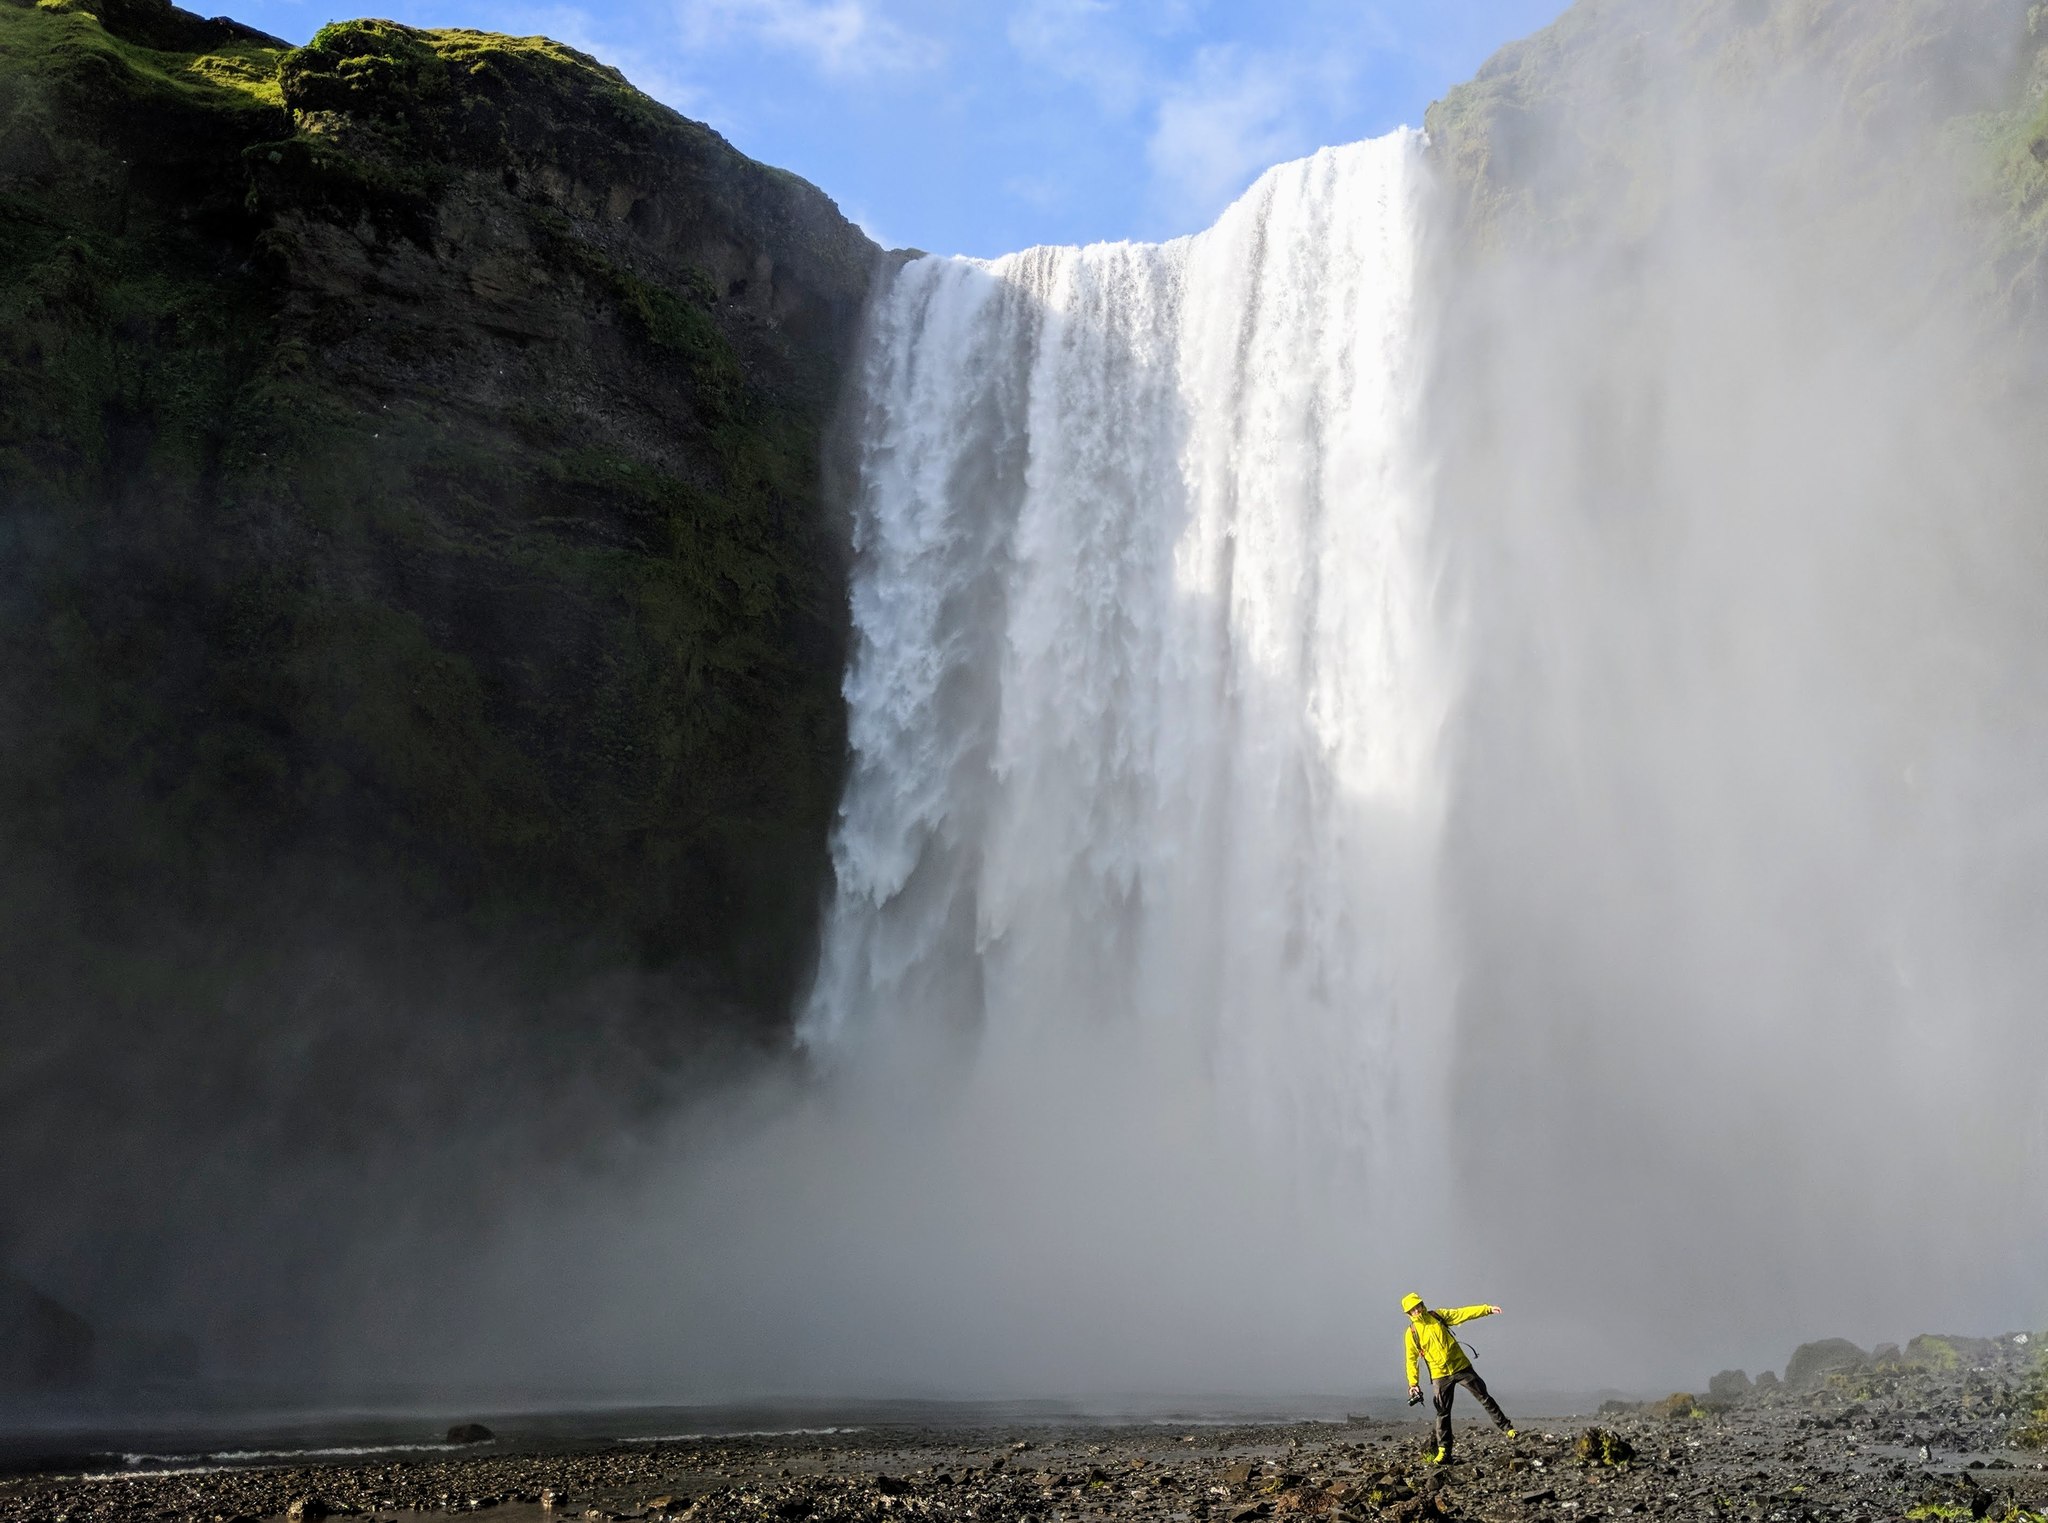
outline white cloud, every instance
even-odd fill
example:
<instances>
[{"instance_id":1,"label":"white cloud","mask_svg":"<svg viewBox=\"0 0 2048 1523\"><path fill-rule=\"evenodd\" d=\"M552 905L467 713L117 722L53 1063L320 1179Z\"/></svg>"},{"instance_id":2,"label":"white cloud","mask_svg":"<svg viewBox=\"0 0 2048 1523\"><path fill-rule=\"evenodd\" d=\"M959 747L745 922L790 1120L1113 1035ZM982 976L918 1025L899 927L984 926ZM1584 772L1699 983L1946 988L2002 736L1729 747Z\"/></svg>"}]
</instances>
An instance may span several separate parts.
<instances>
[{"instance_id":1,"label":"white cloud","mask_svg":"<svg viewBox=\"0 0 2048 1523\"><path fill-rule=\"evenodd\" d=\"M1007 30L1008 40L1024 61L1089 91L1101 109L1113 116L1132 115L1157 93L1144 49L1126 28L1124 13L1109 0L1025 0L1012 13Z\"/></svg>"},{"instance_id":2,"label":"white cloud","mask_svg":"<svg viewBox=\"0 0 2048 1523\"><path fill-rule=\"evenodd\" d=\"M1040 211L1049 211L1062 207L1069 201L1071 186L1065 178L1053 173L1011 176L1004 181L1003 188L1008 195Z\"/></svg>"},{"instance_id":3,"label":"white cloud","mask_svg":"<svg viewBox=\"0 0 2048 1523\"><path fill-rule=\"evenodd\" d=\"M680 0L678 13L685 43L698 48L714 47L739 39L749 39L807 57L823 73L842 77L929 69L939 62L943 52L936 41L906 29L875 11L868 0Z\"/></svg>"},{"instance_id":4,"label":"white cloud","mask_svg":"<svg viewBox=\"0 0 2048 1523\"><path fill-rule=\"evenodd\" d=\"M1384 16L1354 0L1306 0L1272 28L1281 38L1257 50L1224 43L1185 51L1208 0L1020 0L1010 12L1007 39L1023 62L1086 91L1106 122L1144 124L1149 199L1159 224L1184 232L1207 224L1264 168L1325 145L1365 55L1386 48L1389 36ZM1021 196L1025 187L1014 183L1005 187Z\"/></svg>"},{"instance_id":5,"label":"white cloud","mask_svg":"<svg viewBox=\"0 0 2048 1523\"><path fill-rule=\"evenodd\" d=\"M1180 225L1195 226L1212 218L1266 168L1321 147L1310 107L1342 81L1342 65L1291 55L1250 55L1227 47L1200 50L1189 75L1166 89L1157 104L1153 131L1145 149L1161 214Z\"/></svg>"}]
</instances>

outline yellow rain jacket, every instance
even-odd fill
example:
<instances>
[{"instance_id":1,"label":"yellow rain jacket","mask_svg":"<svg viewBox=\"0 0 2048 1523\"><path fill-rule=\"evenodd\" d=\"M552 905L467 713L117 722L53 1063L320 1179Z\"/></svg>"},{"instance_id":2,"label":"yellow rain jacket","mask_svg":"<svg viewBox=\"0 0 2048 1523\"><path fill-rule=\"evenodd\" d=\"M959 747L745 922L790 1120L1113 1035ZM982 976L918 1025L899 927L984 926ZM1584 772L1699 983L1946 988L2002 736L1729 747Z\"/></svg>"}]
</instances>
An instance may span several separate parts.
<instances>
[{"instance_id":1,"label":"yellow rain jacket","mask_svg":"<svg viewBox=\"0 0 2048 1523\"><path fill-rule=\"evenodd\" d=\"M1471 1368L1470 1360L1449 1329L1453 1325L1490 1314L1489 1306L1480 1305L1460 1308L1433 1308L1418 1322L1411 1320L1405 1338L1407 1384L1418 1385L1418 1358L1427 1361L1434 1378L1441 1378Z\"/></svg>"}]
</instances>

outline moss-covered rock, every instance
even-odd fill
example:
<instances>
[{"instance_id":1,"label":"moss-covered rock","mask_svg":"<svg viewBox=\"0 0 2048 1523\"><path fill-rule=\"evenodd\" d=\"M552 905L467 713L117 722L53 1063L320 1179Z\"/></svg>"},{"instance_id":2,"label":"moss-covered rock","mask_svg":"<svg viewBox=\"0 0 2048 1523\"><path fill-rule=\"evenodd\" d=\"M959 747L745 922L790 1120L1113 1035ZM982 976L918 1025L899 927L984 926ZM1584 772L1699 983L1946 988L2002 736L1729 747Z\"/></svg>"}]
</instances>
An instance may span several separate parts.
<instances>
[{"instance_id":1,"label":"moss-covered rock","mask_svg":"<svg viewBox=\"0 0 2048 1523\"><path fill-rule=\"evenodd\" d=\"M1709 1415L1694 1393L1676 1392L1660 1401L1649 1404L1645 1410L1652 1415L1666 1420L1675 1421L1703 1417Z\"/></svg>"},{"instance_id":2,"label":"moss-covered rock","mask_svg":"<svg viewBox=\"0 0 2048 1523\"><path fill-rule=\"evenodd\" d=\"M1860 1370L1868 1361L1868 1353L1847 1339L1833 1338L1801 1344L1787 1362L1784 1379L1791 1387L1800 1388L1816 1385L1831 1374Z\"/></svg>"},{"instance_id":3,"label":"moss-covered rock","mask_svg":"<svg viewBox=\"0 0 2048 1523\"><path fill-rule=\"evenodd\" d=\"M2013 1441L2016 1446L2033 1450L2048 1449L2048 1347L2044 1347L2033 1358L2030 1371L2022 1388L2022 1414L2015 1426ZM2033 1340L2048 1345L2048 1336Z\"/></svg>"},{"instance_id":4,"label":"moss-covered rock","mask_svg":"<svg viewBox=\"0 0 2048 1523\"><path fill-rule=\"evenodd\" d=\"M843 552L819 500L820 442L872 251L816 192L750 163L590 60L552 43L364 22L329 25L303 50L141 0L0 4L0 85L8 92L1 457L15 538L31 542L43 618L14 620L15 657L86 699L89 672L172 688L122 705L142 731L114 748L157 757L144 792L192 797L182 850L256 806L270 852L386 840L430 866L432 911L476 915L501 902L557 917L570 935L603 930L655 962L689 951L721 963L769 1011L790 982L790 947L764 962L748 927L774 902L807 919L843 744L837 710ZM132 637L176 658L178 678L127 671L106 647ZM97 608L106 571L126 560L121 609ZM109 511L147 498L150 521L114 530ZM233 743L211 733L230 711L249 733ZM339 809L349 817L338 836L316 816Z\"/></svg>"},{"instance_id":5,"label":"moss-covered rock","mask_svg":"<svg viewBox=\"0 0 2048 1523\"><path fill-rule=\"evenodd\" d=\"M708 1031L780 1032L804 972L844 761L845 544L822 491L825 436L876 251L820 193L640 95L616 72L554 42L364 22L330 24L304 49L152 0L0 0L0 724L0 1042L35 1054L50 1097L105 1089L115 1131L153 1135L133 1111L208 1089L230 1049L242 1054L236 1097L192 1130L283 1102L276 1033L328 1055L330 1084L291 1095L304 1139L314 1113L363 1106L363 1077L416 1062L425 1093L501 1104L521 1066L559 1078L601 1048L621 1094ZM69 1128L32 1103L4 1120L9 1168L60 1175ZM492 1067L468 1063L464 1044L508 1040L547 1058ZM155 1077L127 1088L102 1072L107 1051L128 1052Z\"/></svg>"},{"instance_id":6,"label":"moss-covered rock","mask_svg":"<svg viewBox=\"0 0 2048 1523\"><path fill-rule=\"evenodd\" d=\"M1579 0L1552 26L1500 50L1466 83L1432 105L1425 118L1434 151L1447 171L1464 238L1477 248L1572 246L1592 231L1652 234L1680 203L1676 181L1700 136L1725 123L1765 128L1778 153L1797 160L1833 155L1848 142L1879 149L1866 158L1878 184L1886 152L1905 152L1931 122L1968 120L1975 112L2000 119L1998 161L2011 171L2014 194L2024 200L2038 184L2011 156L2031 142L2023 123L2039 115L2039 93L2010 73L2011 48L2025 29L2044 30L2041 6L2028 0L1826 0L1810 5L1769 5L1747 0ZM1769 185L1769 160L1754 163L1760 183ZM1817 116L1807 103L1818 96L1830 104Z\"/></svg>"},{"instance_id":7,"label":"moss-covered rock","mask_svg":"<svg viewBox=\"0 0 2048 1523\"><path fill-rule=\"evenodd\" d=\"M1752 1393L1752 1384L1746 1372L1739 1369L1721 1371L1711 1378L1708 1387L1708 1397L1721 1402L1736 1402L1746 1398Z\"/></svg>"},{"instance_id":8,"label":"moss-covered rock","mask_svg":"<svg viewBox=\"0 0 2048 1523\"><path fill-rule=\"evenodd\" d=\"M1626 1437L1614 1431L1593 1426L1580 1433L1574 1443L1574 1453L1583 1464L1612 1467L1631 1463L1635 1457L1635 1448Z\"/></svg>"}]
</instances>

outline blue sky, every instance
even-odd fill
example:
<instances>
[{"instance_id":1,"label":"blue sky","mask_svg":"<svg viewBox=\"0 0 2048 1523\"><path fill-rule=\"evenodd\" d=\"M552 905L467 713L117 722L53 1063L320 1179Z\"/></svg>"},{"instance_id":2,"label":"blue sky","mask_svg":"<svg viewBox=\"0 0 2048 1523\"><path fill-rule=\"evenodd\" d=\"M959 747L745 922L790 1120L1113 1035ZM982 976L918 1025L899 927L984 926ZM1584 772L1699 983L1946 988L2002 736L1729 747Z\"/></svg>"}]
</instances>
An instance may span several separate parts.
<instances>
[{"instance_id":1,"label":"blue sky","mask_svg":"<svg viewBox=\"0 0 2048 1523\"><path fill-rule=\"evenodd\" d=\"M607 5L497 0L384 0L382 14L406 23L548 34L620 67L640 88L718 129L744 152L813 180L882 243L988 256L1036 243L1167 237L1205 227L1267 165L1419 121L1427 102L1470 75L1495 48L1554 20L1566 0L770 0L614 0ZM225 0L237 18L299 43L337 12L330 0Z\"/></svg>"}]
</instances>

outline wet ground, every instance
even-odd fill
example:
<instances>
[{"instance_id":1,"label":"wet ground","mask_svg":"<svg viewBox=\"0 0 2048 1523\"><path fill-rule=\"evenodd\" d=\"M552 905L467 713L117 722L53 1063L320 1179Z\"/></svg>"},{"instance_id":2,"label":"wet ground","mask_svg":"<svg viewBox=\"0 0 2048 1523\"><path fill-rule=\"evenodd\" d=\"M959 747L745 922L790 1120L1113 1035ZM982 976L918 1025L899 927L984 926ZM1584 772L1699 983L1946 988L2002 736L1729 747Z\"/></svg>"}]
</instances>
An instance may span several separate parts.
<instances>
[{"instance_id":1,"label":"wet ground","mask_svg":"<svg viewBox=\"0 0 2048 1523\"><path fill-rule=\"evenodd\" d=\"M1724 1405L1684 1402L1529 1422L1516 1441L1463 1418L1452 1464L1427 1464L1428 1424L1410 1418L1199 1426L1022 1422L937 1426L885 1423L844 1431L649 1439L586 1449L485 1444L462 1450L332 1458L322 1462L35 1473L0 1479L0 1520L268 1519L350 1515L400 1521L462 1513L499 1520L641 1518L710 1523L1082 1523L1119 1517L1166 1523L1243 1523L1296 1516L1339 1523L1472 1519L1490 1523L1587 1523L1636 1515L1772 1523L1847 1523L1888 1518L2048 1520L2048 1474L2041 1451L2014 1447L2032 1400L2023 1375L1963 1370L1833 1378L1815 1392L1770 1394Z\"/></svg>"}]
</instances>

